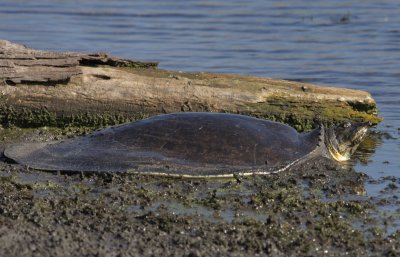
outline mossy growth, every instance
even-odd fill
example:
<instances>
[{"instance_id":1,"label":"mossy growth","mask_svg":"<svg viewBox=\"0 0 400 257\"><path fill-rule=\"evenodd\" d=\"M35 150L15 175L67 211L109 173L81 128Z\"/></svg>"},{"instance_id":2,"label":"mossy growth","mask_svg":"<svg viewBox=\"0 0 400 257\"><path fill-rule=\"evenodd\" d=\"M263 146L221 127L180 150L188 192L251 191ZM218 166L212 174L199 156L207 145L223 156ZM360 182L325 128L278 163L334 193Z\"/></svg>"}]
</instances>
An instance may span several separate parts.
<instances>
[{"instance_id":1,"label":"mossy growth","mask_svg":"<svg viewBox=\"0 0 400 257\"><path fill-rule=\"evenodd\" d=\"M153 68L157 68L158 64L158 62L150 62L132 61L127 61L125 62L118 62L113 66L118 67L132 68L139 69L144 69Z\"/></svg>"},{"instance_id":2,"label":"mossy growth","mask_svg":"<svg viewBox=\"0 0 400 257\"><path fill-rule=\"evenodd\" d=\"M65 127L69 126L82 127L101 127L119 124L131 121L145 118L149 116L143 113L135 113L129 116L105 112L101 114L97 113L91 113L89 112L77 114L59 114L55 112L51 112L44 108L38 109L29 109L25 108L17 109L4 105L0 107L0 119L2 126L6 127L15 126L25 128L32 128L45 126L54 127Z\"/></svg>"},{"instance_id":3,"label":"mossy growth","mask_svg":"<svg viewBox=\"0 0 400 257\"><path fill-rule=\"evenodd\" d=\"M262 103L257 103L247 106L248 111L243 111L242 114L250 114L250 109L252 114L252 115L257 117L285 123L293 127L299 131L306 131L316 127L321 123L326 126L330 126L346 120L365 122L371 122L375 125L383 120L376 115L376 106L370 106L367 112L357 109L346 103L340 103L336 104L316 102L290 102L283 98L279 98L277 97Z\"/></svg>"},{"instance_id":4,"label":"mossy growth","mask_svg":"<svg viewBox=\"0 0 400 257\"><path fill-rule=\"evenodd\" d=\"M362 121L369 121L375 124L379 123L382 119L375 114L369 113L373 108L372 106L368 112L361 111L348 104L343 103L337 104L314 102L291 102L283 98L275 98L262 103L256 103L244 106L235 113L253 116L274 121L286 123L299 131L306 131L318 126L321 122L327 127L345 120ZM97 113L88 111L84 113L71 114L63 113L58 113L42 108L31 109L25 108L16 108L2 104L0 107L0 121L2 125L6 127L13 126L28 128L45 126L58 127L74 126L79 127L101 127L119 124L145 118L158 113L147 113L142 111L129 113L115 113L111 112ZM225 111L229 113L235 111Z\"/></svg>"}]
</instances>

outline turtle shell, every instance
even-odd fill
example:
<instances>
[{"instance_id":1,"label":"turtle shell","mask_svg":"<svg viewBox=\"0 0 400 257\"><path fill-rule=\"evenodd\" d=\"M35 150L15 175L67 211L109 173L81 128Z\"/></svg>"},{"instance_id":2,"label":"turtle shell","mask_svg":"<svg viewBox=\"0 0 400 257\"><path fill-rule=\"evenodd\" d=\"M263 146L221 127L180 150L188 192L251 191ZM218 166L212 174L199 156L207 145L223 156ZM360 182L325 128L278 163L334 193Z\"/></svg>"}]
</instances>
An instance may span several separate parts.
<instances>
[{"instance_id":1,"label":"turtle shell","mask_svg":"<svg viewBox=\"0 0 400 257\"><path fill-rule=\"evenodd\" d=\"M300 134L292 127L276 122L240 115L216 113L177 113L156 116L146 119L100 130L88 135L67 140L49 143L18 144L7 147L4 153L6 157L35 169L43 170L89 172L134 172L197 177L208 176L231 176L236 172L246 174L275 172L284 169L314 151L318 144L318 129L310 133Z\"/></svg>"}]
</instances>

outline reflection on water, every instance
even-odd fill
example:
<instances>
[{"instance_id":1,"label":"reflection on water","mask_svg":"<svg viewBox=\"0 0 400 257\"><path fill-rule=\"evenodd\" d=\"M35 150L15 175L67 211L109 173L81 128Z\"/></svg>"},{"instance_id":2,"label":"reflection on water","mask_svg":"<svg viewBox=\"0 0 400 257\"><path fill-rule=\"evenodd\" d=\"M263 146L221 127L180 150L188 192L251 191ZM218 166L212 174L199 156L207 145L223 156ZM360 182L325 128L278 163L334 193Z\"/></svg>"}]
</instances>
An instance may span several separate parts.
<instances>
[{"instance_id":1,"label":"reflection on water","mask_svg":"<svg viewBox=\"0 0 400 257\"><path fill-rule=\"evenodd\" d=\"M351 165L357 164L358 162L362 164L367 165L369 161L370 163L372 157L376 150L376 148L382 145L384 136L385 137L389 135L379 131L373 130L375 131L370 131L364 139L360 144L356 151L353 155L350 161Z\"/></svg>"}]
</instances>

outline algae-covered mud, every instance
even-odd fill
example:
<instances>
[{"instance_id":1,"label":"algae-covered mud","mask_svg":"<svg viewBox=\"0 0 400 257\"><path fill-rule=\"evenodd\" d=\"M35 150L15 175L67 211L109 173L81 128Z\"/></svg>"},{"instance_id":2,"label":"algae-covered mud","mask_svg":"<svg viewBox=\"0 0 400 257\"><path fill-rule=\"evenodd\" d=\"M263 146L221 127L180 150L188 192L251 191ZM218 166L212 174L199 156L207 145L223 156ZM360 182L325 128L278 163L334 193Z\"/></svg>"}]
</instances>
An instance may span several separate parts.
<instances>
[{"instance_id":1,"label":"algae-covered mud","mask_svg":"<svg viewBox=\"0 0 400 257\"><path fill-rule=\"evenodd\" d=\"M348 166L340 166L335 162L325 159L314 159L295 169L273 175L246 177L238 176L232 179L183 179L129 174L71 175L37 171L10 162L0 162L0 221L2 225L0 232L0 253L5 256L133 256L175 255L200 256L230 255L287 256L363 256L367 255L386 256L397 256L400 252L400 226L398 188L400 182L393 178L375 180L360 172L355 172L350 162ZM89 132L81 128L20 130L22 129L1 129L2 144L21 141L44 141L64 138ZM377 133L371 133L355 155L355 160L368 161L369 156L384 135ZM365 183L386 184L378 197L371 197L365 194Z\"/></svg>"}]
</instances>

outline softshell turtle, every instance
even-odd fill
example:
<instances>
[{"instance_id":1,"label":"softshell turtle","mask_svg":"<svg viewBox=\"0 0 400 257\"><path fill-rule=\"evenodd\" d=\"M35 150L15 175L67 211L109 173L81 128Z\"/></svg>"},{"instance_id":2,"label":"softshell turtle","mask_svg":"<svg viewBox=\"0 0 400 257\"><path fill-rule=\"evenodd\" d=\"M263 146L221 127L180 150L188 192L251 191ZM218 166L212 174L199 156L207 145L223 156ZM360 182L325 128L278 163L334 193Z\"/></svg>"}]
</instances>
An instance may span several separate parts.
<instances>
[{"instance_id":1,"label":"softshell turtle","mask_svg":"<svg viewBox=\"0 0 400 257\"><path fill-rule=\"evenodd\" d=\"M221 177L232 176L236 173L244 175L255 174L265 174L282 171L313 156L322 156L341 161L349 159L367 132L368 123L348 122L329 128L319 127L308 133L299 133L291 127L281 123L240 115L216 113L176 113L156 116L142 120L100 130L88 135L67 140L49 143L18 144L7 147L4 153L6 157L35 169L55 171L100 172L129 172L194 177Z\"/></svg>"}]
</instances>

